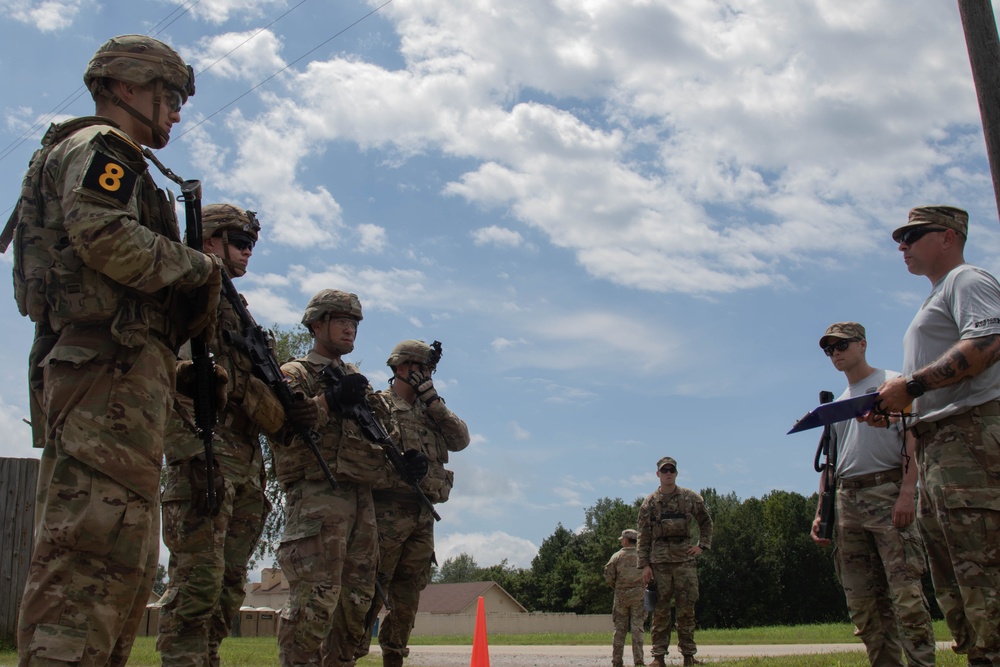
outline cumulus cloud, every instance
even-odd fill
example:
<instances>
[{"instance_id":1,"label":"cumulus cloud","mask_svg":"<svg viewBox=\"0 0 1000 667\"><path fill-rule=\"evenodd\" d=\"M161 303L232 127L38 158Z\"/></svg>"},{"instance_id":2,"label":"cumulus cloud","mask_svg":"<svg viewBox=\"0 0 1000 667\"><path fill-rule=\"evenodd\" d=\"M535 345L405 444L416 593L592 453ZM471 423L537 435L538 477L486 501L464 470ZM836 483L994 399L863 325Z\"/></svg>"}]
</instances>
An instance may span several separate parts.
<instances>
[{"instance_id":1,"label":"cumulus cloud","mask_svg":"<svg viewBox=\"0 0 1000 667\"><path fill-rule=\"evenodd\" d=\"M201 0L190 7L194 16L215 24L220 24L229 20L231 16L235 16L252 19L257 18L264 15L264 11L275 5L280 7L285 4L285 0ZM186 7L190 4L189 0L172 0L175 4Z\"/></svg>"},{"instance_id":2,"label":"cumulus cloud","mask_svg":"<svg viewBox=\"0 0 1000 667\"><path fill-rule=\"evenodd\" d=\"M509 565L522 568L530 567L532 559L537 555L538 547L528 540L499 531L494 531L489 533L476 532L466 533L452 533L435 539L435 551L439 565L449 558L454 558L464 553L472 556L480 568L499 564L506 559Z\"/></svg>"},{"instance_id":3,"label":"cumulus cloud","mask_svg":"<svg viewBox=\"0 0 1000 667\"><path fill-rule=\"evenodd\" d=\"M29 0L4 0L0 5L0 11L17 21L30 25L42 32L53 32L65 29L72 25L83 9L94 4L91 0L44 0L40 2L33 2Z\"/></svg>"},{"instance_id":4,"label":"cumulus cloud","mask_svg":"<svg viewBox=\"0 0 1000 667\"><path fill-rule=\"evenodd\" d=\"M358 250L361 252L378 254L383 252L388 239L385 228L377 225L364 223L357 226L357 232L359 239L359 245Z\"/></svg>"},{"instance_id":5,"label":"cumulus cloud","mask_svg":"<svg viewBox=\"0 0 1000 667\"><path fill-rule=\"evenodd\" d=\"M242 80L255 84L283 69L286 64L279 54L281 44L275 35L269 30L253 30L244 32L230 32L201 38L194 47L183 50L182 54L187 62L192 65L198 76L202 76L207 72L219 77Z\"/></svg>"},{"instance_id":6,"label":"cumulus cloud","mask_svg":"<svg viewBox=\"0 0 1000 667\"><path fill-rule=\"evenodd\" d=\"M479 246L488 245L494 245L504 247L517 247L523 244L523 238L521 234L514 230L507 229L492 225L492 226L481 228L471 233L475 244Z\"/></svg>"}]
</instances>

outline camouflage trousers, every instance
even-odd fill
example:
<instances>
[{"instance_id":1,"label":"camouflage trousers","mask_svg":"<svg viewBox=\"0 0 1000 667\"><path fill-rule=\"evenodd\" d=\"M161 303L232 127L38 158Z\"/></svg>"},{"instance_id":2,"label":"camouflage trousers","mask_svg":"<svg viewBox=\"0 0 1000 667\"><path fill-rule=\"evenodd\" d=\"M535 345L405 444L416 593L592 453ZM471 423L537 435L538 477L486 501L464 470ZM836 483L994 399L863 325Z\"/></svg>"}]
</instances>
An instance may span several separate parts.
<instances>
[{"instance_id":1,"label":"camouflage trousers","mask_svg":"<svg viewBox=\"0 0 1000 667\"><path fill-rule=\"evenodd\" d=\"M170 551L168 570L169 585L161 601L159 629L156 645L164 667L218 667L219 661L218 648L228 634L244 599L248 562L258 542L270 506L261 487L261 456L258 444L256 450L241 458L229 455L227 446L220 446L216 455L224 480L224 489L219 498L220 510L217 516L205 516L196 508L192 497L205 491L191 488L191 466L205 466L203 457L168 465L162 505L164 542Z\"/></svg>"},{"instance_id":2,"label":"camouflage trousers","mask_svg":"<svg viewBox=\"0 0 1000 667\"><path fill-rule=\"evenodd\" d=\"M66 327L45 365L43 398L46 440L40 467L36 503L36 536L20 610L17 641L20 667L71 664L83 667L126 664L150 595L157 567L159 543L159 480L163 435L173 382L173 354L154 339L139 348L125 348L112 342L105 327Z\"/></svg>"},{"instance_id":3,"label":"camouflage trousers","mask_svg":"<svg viewBox=\"0 0 1000 667\"><path fill-rule=\"evenodd\" d=\"M644 664L643 644L644 636L644 624L646 613L643 607L643 589L641 585L633 590L627 591L616 591L612 613L612 619L614 627L612 650L612 667L621 667L623 663L623 656L626 636L631 630L631 641L634 666Z\"/></svg>"},{"instance_id":4,"label":"camouflage trousers","mask_svg":"<svg viewBox=\"0 0 1000 667\"><path fill-rule=\"evenodd\" d=\"M414 625L420 594L430 581L431 567L434 556L434 520L429 510L411 495L404 492L388 493L376 493L376 515L379 537L379 554L378 579L380 586L390 601L391 609L381 623L378 636L383 655L394 654L404 657L409 656L408 641ZM355 655L358 659L369 652L371 632L366 632ZM383 601L376 595L372 610L372 618L376 617L383 607Z\"/></svg>"},{"instance_id":5,"label":"camouflage trousers","mask_svg":"<svg viewBox=\"0 0 1000 667\"><path fill-rule=\"evenodd\" d=\"M340 481L340 489L334 492L326 481L299 480L286 487L285 530L276 556L289 585L289 599L281 612L278 634L280 667L300 666L353 667L355 650L366 630L364 620L372 602L378 558L378 538L370 486Z\"/></svg>"},{"instance_id":6,"label":"camouflage trousers","mask_svg":"<svg viewBox=\"0 0 1000 667\"><path fill-rule=\"evenodd\" d=\"M996 537L1000 532L1000 417L981 415L978 407L967 412L926 426L918 423L918 454L922 487L918 519L926 547L937 600L954 639L955 653L967 654L970 660L991 661L994 666L1000 666L1000 544Z\"/></svg>"},{"instance_id":7,"label":"camouflage trousers","mask_svg":"<svg viewBox=\"0 0 1000 667\"><path fill-rule=\"evenodd\" d=\"M903 653L910 667L933 667L935 647L931 617L923 591L922 578L926 570L923 546L916 523L899 530L892 523L892 511L900 492L900 482L889 482L858 489L841 486L836 493L835 563L846 597L851 619L866 647L869 661L873 667L903 667Z\"/></svg>"},{"instance_id":8,"label":"camouflage trousers","mask_svg":"<svg viewBox=\"0 0 1000 667\"><path fill-rule=\"evenodd\" d=\"M693 655L697 653L697 647L694 640L695 620L695 606L699 597L699 589L695 559L678 563L655 563L651 564L658 593L657 603L653 612L651 630L651 656L666 656L670 642L672 629L671 612L672 601L676 611L676 622L678 638L678 648L682 655Z\"/></svg>"}]
</instances>

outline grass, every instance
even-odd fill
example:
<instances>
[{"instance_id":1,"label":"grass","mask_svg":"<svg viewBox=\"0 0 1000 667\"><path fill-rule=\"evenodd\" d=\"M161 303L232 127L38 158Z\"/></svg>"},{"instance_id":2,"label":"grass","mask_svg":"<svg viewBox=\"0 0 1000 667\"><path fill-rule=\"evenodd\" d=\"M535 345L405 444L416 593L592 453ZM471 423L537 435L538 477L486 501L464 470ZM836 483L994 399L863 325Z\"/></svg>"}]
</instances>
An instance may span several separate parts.
<instances>
[{"instance_id":1,"label":"grass","mask_svg":"<svg viewBox=\"0 0 1000 667\"><path fill-rule=\"evenodd\" d=\"M768 627L727 630L704 629L697 632L696 640L703 645L813 644L846 643L858 641L853 635L853 626L846 624L824 624L786 627ZM782 657L750 658L721 662L710 662L717 667L826 667L866 667L868 663L864 653L860 652ZM228 639L222 645L222 666L227 667L272 667L277 664L277 645L274 637ZM514 635L489 635L489 645L607 645L610 650L611 632L603 633ZM159 667L160 661L155 649L155 637L139 637L136 642L128 664L131 667ZM411 645L472 645L472 635L412 638ZM966 665L965 658L946 650L937 652L938 667L957 667ZM0 667L16 665L16 654L10 650L0 650ZM934 628L937 641L946 641L951 637L943 622L936 622ZM370 656L358 662L358 667L380 667L381 659ZM645 644L649 645L648 633Z\"/></svg>"}]
</instances>

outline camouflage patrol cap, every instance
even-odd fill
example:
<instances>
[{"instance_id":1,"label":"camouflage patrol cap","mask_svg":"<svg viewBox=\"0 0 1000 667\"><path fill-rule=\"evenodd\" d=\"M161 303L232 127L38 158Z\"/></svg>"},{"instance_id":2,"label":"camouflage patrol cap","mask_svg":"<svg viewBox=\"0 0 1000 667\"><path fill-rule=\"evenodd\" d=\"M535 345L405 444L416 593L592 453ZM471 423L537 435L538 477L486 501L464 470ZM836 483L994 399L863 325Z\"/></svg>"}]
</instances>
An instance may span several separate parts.
<instances>
[{"instance_id":1,"label":"camouflage patrol cap","mask_svg":"<svg viewBox=\"0 0 1000 667\"><path fill-rule=\"evenodd\" d=\"M619 539L627 539L633 541L637 541L638 537L637 531L633 529L627 529L623 530Z\"/></svg>"},{"instance_id":2,"label":"camouflage patrol cap","mask_svg":"<svg viewBox=\"0 0 1000 667\"><path fill-rule=\"evenodd\" d=\"M907 223L894 230L892 234L892 239L898 243L902 234L909 228L927 225L938 226L953 229L967 238L968 234L968 225L969 215L964 209L948 206L923 206L910 209Z\"/></svg>"},{"instance_id":3,"label":"camouflage patrol cap","mask_svg":"<svg viewBox=\"0 0 1000 667\"><path fill-rule=\"evenodd\" d=\"M100 47L90 61L84 75L85 86L93 93L101 80L106 78L144 85L158 79L162 80L169 86L181 92L185 101L195 94L194 74L192 68L186 64L177 52L165 43L148 36L131 34L113 37Z\"/></svg>"},{"instance_id":4,"label":"camouflage patrol cap","mask_svg":"<svg viewBox=\"0 0 1000 667\"><path fill-rule=\"evenodd\" d=\"M202 219L203 225L202 237L207 239L222 231L227 230L239 231L249 236L256 242L260 228L260 224L254 211L244 210L230 204L210 204L204 206Z\"/></svg>"},{"instance_id":5,"label":"camouflage patrol cap","mask_svg":"<svg viewBox=\"0 0 1000 667\"><path fill-rule=\"evenodd\" d=\"M827 347L824 342L827 338L854 339L866 340L866 333L864 328L861 324L854 322L839 322L830 325L820 339L819 342L820 347Z\"/></svg>"},{"instance_id":6,"label":"camouflage patrol cap","mask_svg":"<svg viewBox=\"0 0 1000 667\"><path fill-rule=\"evenodd\" d=\"M308 327L310 323L321 319L327 315L347 316L352 317L359 321L363 320L361 305L357 294L331 289L324 289L314 295L307 304L302 320L302 324Z\"/></svg>"},{"instance_id":7,"label":"camouflage patrol cap","mask_svg":"<svg viewBox=\"0 0 1000 667\"><path fill-rule=\"evenodd\" d=\"M395 367L407 361L411 361L422 364L426 364L430 361L431 346L422 341L410 339L398 343L393 349L386 362L388 366Z\"/></svg>"},{"instance_id":8,"label":"camouflage patrol cap","mask_svg":"<svg viewBox=\"0 0 1000 667\"><path fill-rule=\"evenodd\" d=\"M665 465L673 465L676 469L677 463L675 459L671 457L662 457L657 463L657 470Z\"/></svg>"}]
</instances>

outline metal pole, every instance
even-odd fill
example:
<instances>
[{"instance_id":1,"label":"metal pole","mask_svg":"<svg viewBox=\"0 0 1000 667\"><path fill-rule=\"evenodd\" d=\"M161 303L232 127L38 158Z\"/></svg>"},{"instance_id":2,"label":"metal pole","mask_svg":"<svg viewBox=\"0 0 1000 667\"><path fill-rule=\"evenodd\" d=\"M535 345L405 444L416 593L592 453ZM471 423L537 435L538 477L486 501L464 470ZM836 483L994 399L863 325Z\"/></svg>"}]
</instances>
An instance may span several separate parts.
<instances>
[{"instance_id":1,"label":"metal pole","mask_svg":"<svg viewBox=\"0 0 1000 667\"><path fill-rule=\"evenodd\" d=\"M958 0L959 7L978 100L997 207L1000 214L1000 40L992 7L990 0Z\"/></svg>"}]
</instances>

